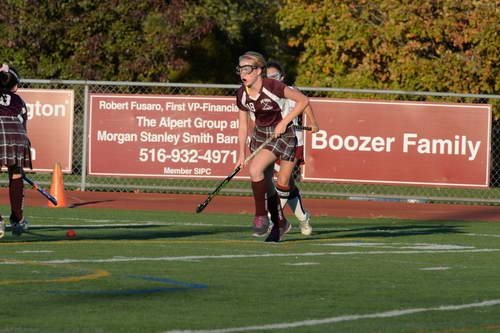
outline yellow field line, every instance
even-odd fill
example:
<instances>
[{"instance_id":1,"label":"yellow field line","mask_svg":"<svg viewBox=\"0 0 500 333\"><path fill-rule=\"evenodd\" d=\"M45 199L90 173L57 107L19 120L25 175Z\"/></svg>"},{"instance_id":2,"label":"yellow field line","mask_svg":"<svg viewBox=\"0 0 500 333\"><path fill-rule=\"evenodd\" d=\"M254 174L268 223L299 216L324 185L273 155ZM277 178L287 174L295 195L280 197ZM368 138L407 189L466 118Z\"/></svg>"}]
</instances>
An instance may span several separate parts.
<instances>
[{"instance_id":1,"label":"yellow field line","mask_svg":"<svg viewBox=\"0 0 500 333\"><path fill-rule=\"evenodd\" d=\"M85 268L83 269L92 272L92 274L81 276L66 277L62 278L51 279L29 280L20 280L0 281L0 285L8 285L26 283L49 283L72 282L76 282L84 280L96 279L112 275L110 272L100 269L91 269ZM44 266L55 267L63 267L66 269L82 269L78 268L60 264L52 264L36 262L26 260L10 259L1 259L0 257L0 261L11 263L20 263L24 264Z\"/></svg>"},{"instance_id":2,"label":"yellow field line","mask_svg":"<svg viewBox=\"0 0 500 333\"><path fill-rule=\"evenodd\" d=\"M29 245L33 244L58 245L73 245L96 244L183 244L239 244L243 243L259 245L263 242L256 240L218 240L210 241L206 240L174 241L156 241L152 240L146 241L99 241L84 240L80 241L57 241L48 243L46 242L22 242L0 243L0 245ZM75 282L85 280L102 278L111 275L110 272L100 269L91 269L85 268L85 270L92 272L92 274L81 276L66 277L54 279L36 280L22 280L0 281L0 285L8 285L24 283L48 283ZM315 242L338 241L373 241L376 239L370 238L327 238L323 239L293 239L288 242L278 243L287 248L298 242ZM13 263L18 263L43 266L58 267L63 267L66 269L82 269L61 264L53 264L16 259L4 259L0 258L0 262Z\"/></svg>"}]
</instances>

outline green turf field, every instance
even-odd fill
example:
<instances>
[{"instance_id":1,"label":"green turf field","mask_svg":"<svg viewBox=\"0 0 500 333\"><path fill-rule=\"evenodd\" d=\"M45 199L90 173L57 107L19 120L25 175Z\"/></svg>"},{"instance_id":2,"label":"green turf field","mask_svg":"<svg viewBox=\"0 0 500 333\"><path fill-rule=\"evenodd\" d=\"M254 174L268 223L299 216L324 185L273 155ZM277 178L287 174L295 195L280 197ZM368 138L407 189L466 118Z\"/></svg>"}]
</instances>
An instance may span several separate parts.
<instances>
[{"instance_id":1,"label":"green turf field","mask_svg":"<svg viewBox=\"0 0 500 333\"><path fill-rule=\"evenodd\" d=\"M31 223L30 233L14 238L9 232L0 242L0 332L217 332L384 332L403 333L500 332L500 224L479 222L414 221L387 219L354 219L319 217L313 219L314 234L309 237L302 236L296 224L284 242L272 245L250 236L250 216L238 215L99 210L78 208L70 209L26 208L26 214ZM77 238L64 238L67 229L76 230ZM0 209L7 216L8 208L4 206Z\"/></svg>"}]
</instances>

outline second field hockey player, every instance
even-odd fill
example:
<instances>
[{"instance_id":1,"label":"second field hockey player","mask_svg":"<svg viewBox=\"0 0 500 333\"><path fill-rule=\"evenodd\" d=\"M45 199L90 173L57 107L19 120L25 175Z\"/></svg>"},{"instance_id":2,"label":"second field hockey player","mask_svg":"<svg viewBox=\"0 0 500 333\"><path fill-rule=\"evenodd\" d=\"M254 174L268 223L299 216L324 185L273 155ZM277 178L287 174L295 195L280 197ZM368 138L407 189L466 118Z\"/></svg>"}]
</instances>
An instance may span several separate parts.
<instances>
[{"instance_id":1,"label":"second field hockey player","mask_svg":"<svg viewBox=\"0 0 500 333\"><path fill-rule=\"evenodd\" d=\"M284 179L289 179L288 186L282 188L281 182L278 183L277 190L280 197L280 201L283 209L287 203L299 221L300 230L303 235L311 235L312 231L312 227L310 223L310 213L304 208L299 189L296 185L296 181L300 180L301 166L304 162L304 133L301 131L296 131L297 145L294 162L276 163L277 169ZM283 68L278 62L268 62L266 65L267 73L267 77L275 80L284 81L285 76ZM319 131L318 123L309 104L304 111L310 124L312 133ZM284 114L288 114L292 110L295 105L294 101L286 100L283 107ZM294 119L294 125L302 126L303 117L300 115ZM289 88L296 89L294 87Z\"/></svg>"}]
</instances>

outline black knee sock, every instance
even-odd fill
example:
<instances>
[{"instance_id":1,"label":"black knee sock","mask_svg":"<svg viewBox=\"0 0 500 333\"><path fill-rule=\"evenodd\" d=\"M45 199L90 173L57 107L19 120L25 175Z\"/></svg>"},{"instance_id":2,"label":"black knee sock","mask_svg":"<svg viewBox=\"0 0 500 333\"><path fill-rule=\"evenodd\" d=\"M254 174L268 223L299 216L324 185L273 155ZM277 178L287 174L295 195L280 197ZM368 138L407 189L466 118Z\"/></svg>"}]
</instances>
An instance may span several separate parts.
<instances>
[{"instance_id":1,"label":"black knee sock","mask_svg":"<svg viewBox=\"0 0 500 333\"><path fill-rule=\"evenodd\" d=\"M278 195L276 192L274 195L268 198L268 203L269 211L271 215L271 219L274 225L281 227L285 226L285 220L282 208L279 201Z\"/></svg>"},{"instance_id":2,"label":"black knee sock","mask_svg":"<svg viewBox=\"0 0 500 333\"><path fill-rule=\"evenodd\" d=\"M291 192L290 194L287 202L291 209L294 213L297 218L301 221L304 221L306 218L306 212L303 205L299 189L296 186Z\"/></svg>"}]
</instances>

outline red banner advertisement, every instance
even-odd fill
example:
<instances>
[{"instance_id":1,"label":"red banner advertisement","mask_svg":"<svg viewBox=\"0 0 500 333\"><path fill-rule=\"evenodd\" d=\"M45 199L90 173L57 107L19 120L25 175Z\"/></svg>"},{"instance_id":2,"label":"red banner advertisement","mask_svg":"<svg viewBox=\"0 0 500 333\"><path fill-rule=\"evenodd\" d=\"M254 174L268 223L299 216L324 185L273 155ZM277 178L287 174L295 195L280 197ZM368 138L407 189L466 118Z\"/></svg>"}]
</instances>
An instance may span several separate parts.
<instances>
[{"instance_id":1,"label":"red banner advertisement","mask_svg":"<svg viewBox=\"0 0 500 333\"><path fill-rule=\"evenodd\" d=\"M305 151L306 161L303 172L304 180L323 182L337 182L458 187L485 188L489 186L491 122L491 106L475 104L453 104L421 102L375 101L322 99L311 99L311 104L322 131L306 137Z\"/></svg>"},{"instance_id":2,"label":"red banner advertisement","mask_svg":"<svg viewBox=\"0 0 500 333\"><path fill-rule=\"evenodd\" d=\"M238 157L238 110L233 97L188 96L134 95L110 94L90 94L89 175L118 176L184 178L224 178L233 171ZM246 174L242 172L239 178Z\"/></svg>"},{"instance_id":3,"label":"red banner advertisement","mask_svg":"<svg viewBox=\"0 0 500 333\"><path fill-rule=\"evenodd\" d=\"M74 90L29 89L19 89L18 92L25 102L27 106L28 116L28 133L32 146L33 171L52 171L56 162L60 163L62 171L67 173L71 172L72 158L73 125L74 105Z\"/></svg>"}]
</instances>

